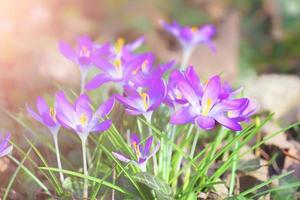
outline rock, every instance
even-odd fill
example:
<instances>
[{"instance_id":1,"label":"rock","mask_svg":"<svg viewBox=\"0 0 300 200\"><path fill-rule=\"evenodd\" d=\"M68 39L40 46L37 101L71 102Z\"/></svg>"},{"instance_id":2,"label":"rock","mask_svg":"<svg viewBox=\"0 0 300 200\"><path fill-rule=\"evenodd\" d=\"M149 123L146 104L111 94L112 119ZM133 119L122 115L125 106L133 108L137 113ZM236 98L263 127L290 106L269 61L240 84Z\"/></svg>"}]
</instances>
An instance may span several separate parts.
<instances>
[{"instance_id":1,"label":"rock","mask_svg":"<svg viewBox=\"0 0 300 200\"><path fill-rule=\"evenodd\" d=\"M269 74L260 76L249 81L245 86L245 95L253 98L257 100L260 105L261 111L275 112L274 119L279 119L281 123L285 126L299 120L300 112L300 78L296 76L290 75Z\"/></svg>"}]
</instances>

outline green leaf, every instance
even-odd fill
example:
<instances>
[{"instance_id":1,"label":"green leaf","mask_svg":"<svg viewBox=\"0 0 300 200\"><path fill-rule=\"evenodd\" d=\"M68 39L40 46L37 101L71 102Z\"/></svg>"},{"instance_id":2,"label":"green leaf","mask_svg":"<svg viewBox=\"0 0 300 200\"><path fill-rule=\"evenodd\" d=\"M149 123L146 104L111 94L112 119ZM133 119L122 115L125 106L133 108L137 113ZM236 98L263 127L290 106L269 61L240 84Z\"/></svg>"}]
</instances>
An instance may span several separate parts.
<instances>
[{"instance_id":1,"label":"green leaf","mask_svg":"<svg viewBox=\"0 0 300 200\"><path fill-rule=\"evenodd\" d=\"M258 158L254 158L256 159L253 159L245 161L241 160L239 163L238 170L245 172L249 172L254 171L260 168L261 167L260 163L260 159Z\"/></svg>"},{"instance_id":2,"label":"green leaf","mask_svg":"<svg viewBox=\"0 0 300 200\"><path fill-rule=\"evenodd\" d=\"M167 184L165 182L149 173L143 172L142 173L138 173L133 176L134 179L139 182L144 184L155 191L156 195L157 195L157 199L167 200L168 199L173 199L172 196L173 193L171 187Z\"/></svg>"}]
</instances>

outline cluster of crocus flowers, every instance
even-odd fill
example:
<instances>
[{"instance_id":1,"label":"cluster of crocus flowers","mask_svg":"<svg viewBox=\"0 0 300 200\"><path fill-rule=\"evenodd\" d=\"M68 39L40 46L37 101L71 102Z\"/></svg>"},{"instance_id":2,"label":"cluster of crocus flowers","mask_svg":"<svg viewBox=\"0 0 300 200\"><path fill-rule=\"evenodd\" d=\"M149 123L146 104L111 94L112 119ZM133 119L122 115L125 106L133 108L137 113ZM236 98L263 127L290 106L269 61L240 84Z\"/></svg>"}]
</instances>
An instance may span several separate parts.
<instances>
[{"instance_id":1,"label":"cluster of crocus flowers","mask_svg":"<svg viewBox=\"0 0 300 200\"><path fill-rule=\"evenodd\" d=\"M220 76L217 75L210 78L205 84L201 84L197 77L191 77L195 74L189 76L187 71L178 78L177 86L179 91L182 96L187 102L180 107L171 117L170 122L173 124L181 124L194 123L201 128L207 130L214 128L217 122L230 129L235 131L239 131L242 129L240 122L244 121L256 111L256 105L247 98L233 98L236 92L229 90L222 85Z\"/></svg>"},{"instance_id":2,"label":"cluster of crocus flowers","mask_svg":"<svg viewBox=\"0 0 300 200\"><path fill-rule=\"evenodd\" d=\"M134 51L145 41L142 37L128 44L120 37L115 43L107 43L100 45L93 43L89 37L79 37L77 41L77 47L73 48L62 41L59 46L61 53L67 58L78 65L81 73L81 91L79 97L72 103L63 92L56 92L53 108L49 106L43 98L38 97L36 104L37 112L27 105L27 112L35 119L49 129L53 137L56 150L58 167L62 169L58 144L58 133L61 128L66 128L76 133L81 139L84 175L88 177L87 154L86 146L89 134L95 132L102 132L107 130L111 127L112 123L108 116L113 108L116 99L124 106L127 113L131 115L143 115L151 125L152 114L165 103L173 112L170 118L170 123L178 125L183 124L194 124L200 128L207 130L213 129L218 123L225 127L238 132L242 129L241 122L246 121L256 110L256 106L249 98L235 98L240 90L233 90L227 83L223 83L218 75L211 77L206 83L201 83L194 67L187 67L187 62L196 45L204 43L214 49L211 39L217 30L211 25L206 25L202 27L182 27L176 23L172 24L161 22L164 28L178 39L184 51L181 70L171 68L176 65L173 61L157 65L154 54L148 52L139 54ZM160 148L160 143L153 145L152 129L149 129L149 135L144 143L136 134L131 134L130 144L135 156L130 158L116 152L112 153L117 159L125 163L132 163L145 173L148 160L152 158ZM108 82L116 83L122 87L122 91L103 102L97 109L93 109L91 100L84 90L93 90ZM8 144L9 136L0 143L0 157L12 150ZM99 69L99 73L85 84L87 74L93 66ZM83 199L88 199L88 186L86 177L84 181ZM164 81L167 71L171 71L168 81ZM61 181L65 181L61 172Z\"/></svg>"},{"instance_id":3,"label":"cluster of crocus flowers","mask_svg":"<svg viewBox=\"0 0 300 200\"><path fill-rule=\"evenodd\" d=\"M153 145L153 137L151 136L146 140L144 146L143 145L141 142L140 138L135 134L133 133L131 136L130 143L134 153L135 156L136 157L131 159L119 153L115 152L113 152L113 154L116 158L125 163L132 163L136 166L142 171L145 173L148 160L152 158L160 148L160 143L157 144L154 148L152 152L151 153L151 148Z\"/></svg>"},{"instance_id":4,"label":"cluster of crocus flowers","mask_svg":"<svg viewBox=\"0 0 300 200\"><path fill-rule=\"evenodd\" d=\"M13 148L9 141L10 141L10 133L6 133L6 135L4 138L1 133L0 135L0 158L7 155L11 152Z\"/></svg>"}]
</instances>

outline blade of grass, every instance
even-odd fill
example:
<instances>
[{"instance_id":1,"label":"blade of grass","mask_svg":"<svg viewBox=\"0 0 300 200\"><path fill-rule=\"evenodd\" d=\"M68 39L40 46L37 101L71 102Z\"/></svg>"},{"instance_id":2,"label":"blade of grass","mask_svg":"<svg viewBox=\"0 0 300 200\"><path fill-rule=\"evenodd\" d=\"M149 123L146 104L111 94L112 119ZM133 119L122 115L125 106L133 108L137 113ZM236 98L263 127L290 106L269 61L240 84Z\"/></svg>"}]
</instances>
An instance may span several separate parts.
<instances>
[{"instance_id":1,"label":"blade of grass","mask_svg":"<svg viewBox=\"0 0 300 200\"><path fill-rule=\"evenodd\" d=\"M10 180L7 187L6 186L5 192L2 198L4 199L2 200L6 200L10 191L17 176L22 167L28 156L29 156L32 149L31 147L27 152L23 159L22 159L14 173L10 179Z\"/></svg>"},{"instance_id":2,"label":"blade of grass","mask_svg":"<svg viewBox=\"0 0 300 200\"><path fill-rule=\"evenodd\" d=\"M42 162L45 167L48 167L47 161L46 160L42 155L40 152L30 140L25 136L24 137L29 145L30 145L39 158ZM55 175L50 171L49 173L51 178L52 178L52 181L53 179L55 189L59 195L62 195L63 193L63 189Z\"/></svg>"},{"instance_id":3,"label":"blade of grass","mask_svg":"<svg viewBox=\"0 0 300 200\"><path fill-rule=\"evenodd\" d=\"M287 172L277 176L275 176L268 180L251 188L239 194L239 196L245 196L251 193L256 191L261 188L271 183L275 180L277 180L289 175L295 172L293 171L289 171L291 172Z\"/></svg>"},{"instance_id":4,"label":"blade of grass","mask_svg":"<svg viewBox=\"0 0 300 200\"><path fill-rule=\"evenodd\" d=\"M125 190L120 187L109 182L102 180L104 179L100 179L93 177L89 176L85 176L84 174L68 170L63 169L61 170L57 168L45 167L40 167L40 169L50 171L57 172L61 172L68 175L81 178L84 179L88 179L90 181L96 182L104 185L110 188L125 194L130 194L129 192Z\"/></svg>"}]
</instances>

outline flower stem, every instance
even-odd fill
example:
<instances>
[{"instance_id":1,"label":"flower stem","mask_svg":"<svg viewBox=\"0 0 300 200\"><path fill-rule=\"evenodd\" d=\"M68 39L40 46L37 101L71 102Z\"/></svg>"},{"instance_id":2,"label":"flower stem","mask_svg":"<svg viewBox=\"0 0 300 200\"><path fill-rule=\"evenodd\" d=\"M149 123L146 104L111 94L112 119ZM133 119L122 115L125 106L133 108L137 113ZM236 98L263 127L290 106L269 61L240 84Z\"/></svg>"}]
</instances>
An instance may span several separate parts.
<instances>
[{"instance_id":1,"label":"flower stem","mask_svg":"<svg viewBox=\"0 0 300 200\"><path fill-rule=\"evenodd\" d=\"M183 70L186 68L188 64L192 53L194 49L195 48L191 47L189 48L183 48L183 53L181 63L180 69Z\"/></svg>"},{"instance_id":2,"label":"flower stem","mask_svg":"<svg viewBox=\"0 0 300 200\"><path fill-rule=\"evenodd\" d=\"M83 94L85 89L85 81L87 74L87 72L83 70L81 70L81 75L80 79L81 77L80 82L80 94Z\"/></svg>"},{"instance_id":3,"label":"flower stem","mask_svg":"<svg viewBox=\"0 0 300 200\"><path fill-rule=\"evenodd\" d=\"M62 166L61 162L60 153L58 142L58 134L54 134L53 137L55 147L56 153L57 163L59 171L60 170L62 170ZM62 172L60 171L59 173L61 182L63 185L64 180L64 176Z\"/></svg>"},{"instance_id":4,"label":"flower stem","mask_svg":"<svg viewBox=\"0 0 300 200\"><path fill-rule=\"evenodd\" d=\"M81 137L82 147L83 164L83 171L85 176L88 176L87 164L87 160L86 155L87 155L86 148L86 143L87 137L85 136L83 137ZM83 195L83 199L88 199L88 181L85 177L84 182Z\"/></svg>"},{"instance_id":5,"label":"flower stem","mask_svg":"<svg viewBox=\"0 0 300 200\"><path fill-rule=\"evenodd\" d=\"M232 168L231 173L231 177L229 191L229 196L232 196L234 193L235 184L236 176L237 165L238 163L237 164L238 159L238 155L236 151L238 150L239 146L239 142L238 139L235 143L234 152L235 154L233 160ZM236 136L240 133L238 132L237 131Z\"/></svg>"},{"instance_id":6,"label":"flower stem","mask_svg":"<svg viewBox=\"0 0 300 200\"><path fill-rule=\"evenodd\" d=\"M193 159L195 152L195 148L196 150L198 140L200 133L199 129L198 131L197 129L196 133L195 137L194 137L190 153L190 156L188 156L192 159ZM185 175L184 181L184 185L183 188L186 188L188 186L189 182L189 180L191 172L191 166L189 166Z\"/></svg>"}]
</instances>

